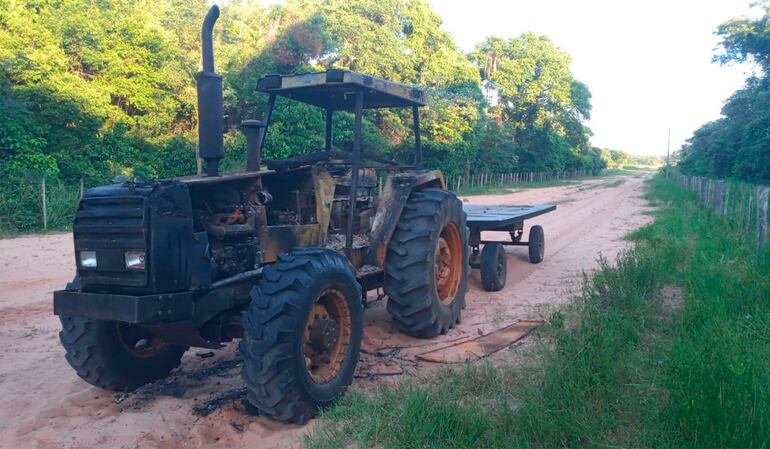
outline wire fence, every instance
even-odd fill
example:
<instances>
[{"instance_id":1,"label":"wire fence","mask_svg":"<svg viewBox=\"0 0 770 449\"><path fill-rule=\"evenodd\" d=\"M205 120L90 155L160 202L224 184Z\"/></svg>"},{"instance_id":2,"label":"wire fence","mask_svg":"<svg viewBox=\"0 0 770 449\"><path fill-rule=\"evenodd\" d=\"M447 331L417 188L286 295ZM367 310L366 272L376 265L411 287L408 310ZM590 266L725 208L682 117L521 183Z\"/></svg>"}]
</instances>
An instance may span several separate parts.
<instances>
[{"instance_id":1,"label":"wire fence","mask_svg":"<svg viewBox=\"0 0 770 449\"><path fill-rule=\"evenodd\" d=\"M762 249L766 246L768 238L768 194L770 190L767 186L756 185L740 182L726 181L694 176L674 175L673 179L678 184L697 194L699 199L700 203L712 209L715 214L723 217L739 229L751 236L755 241L758 249Z\"/></svg>"},{"instance_id":2,"label":"wire fence","mask_svg":"<svg viewBox=\"0 0 770 449\"><path fill-rule=\"evenodd\" d=\"M74 183L65 183L58 180L52 180L42 177L29 177L24 179L4 183L0 185L0 234L12 234L45 230L57 230L68 229L72 224L76 207L84 188L82 181Z\"/></svg>"},{"instance_id":3,"label":"wire fence","mask_svg":"<svg viewBox=\"0 0 770 449\"><path fill-rule=\"evenodd\" d=\"M447 186L451 190L456 193L470 192L495 187L513 187L528 184L533 184L553 182L595 176L603 174L606 170L595 171L585 170L568 170L559 172L522 172L500 173L481 173L463 176L450 176L446 177Z\"/></svg>"}]
</instances>

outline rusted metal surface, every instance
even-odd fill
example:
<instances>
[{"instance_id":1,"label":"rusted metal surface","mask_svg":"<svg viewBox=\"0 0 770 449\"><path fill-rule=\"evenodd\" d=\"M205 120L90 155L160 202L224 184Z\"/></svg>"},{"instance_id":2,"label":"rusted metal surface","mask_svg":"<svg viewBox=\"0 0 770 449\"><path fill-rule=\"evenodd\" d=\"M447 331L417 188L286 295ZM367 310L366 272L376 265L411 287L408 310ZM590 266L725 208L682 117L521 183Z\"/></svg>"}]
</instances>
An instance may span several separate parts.
<instances>
[{"instance_id":1,"label":"rusted metal surface","mask_svg":"<svg viewBox=\"0 0 770 449\"><path fill-rule=\"evenodd\" d=\"M310 311L305 325L303 353L307 370L313 381L319 384L327 383L337 376L346 357L351 343L351 314L343 293L335 289L327 289L316 300Z\"/></svg>"},{"instance_id":2,"label":"rusted metal surface","mask_svg":"<svg viewBox=\"0 0 770 449\"><path fill-rule=\"evenodd\" d=\"M522 320L488 334L416 355L420 360L438 363L461 363L467 361L475 361L501 350L522 339L544 322L539 320Z\"/></svg>"},{"instance_id":3,"label":"rusted metal surface","mask_svg":"<svg viewBox=\"0 0 770 449\"><path fill-rule=\"evenodd\" d=\"M462 241L459 231L453 223L449 223L442 230L440 234L434 257L434 262L435 284L441 302L450 306L456 295L462 279L464 262L462 256L463 252Z\"/></svg>"},{"instance_id":4,"label":"rusted metal surface","mask_svg":"<svg viewBox=\"0 0 770 449\"><path fill-rule=\"evenodd\" d=\"M324 72L282 76L274 75L263 78L258 81L257 90L266 93L275 94L330 110L352 110L354 106L354 96L349 93L364 89L367 99L363 105L363 109L420 106L425 106L425 95L423 91L417 88L367 75L343 70L329 70Z\"/></svg>"},{"instance_id":5,"label":"rusted metal surface","mask_svg":"<svg viewBox=\"0 0 770 449\"><path fill-rule=\"evenodd\" d=\"M329 226L335 189L335 181L328 171L320 167L315 167L313 171L316 207L316 219L321 229L320 239L317 243L317 246L322 246L326 238Z\"/></svg>"},{"instance_id":6,"label":"rusted metal surface","mask_svg":"<svg viewBox=\"0 0 770 449\"><path fill-rule=\"evenodd\" d=\"M265 262L275 262L279 253L290 252L293 248L320 246L322 230L319 224L311 224L309 225L296 225L268 226L264 228L260 237Z\"/></svg>"},{"instance_id":7,"label":"rusted metal surface","mask_svg":"<svg viewBox=\"0 0 770 449\"><path fill-rule=\"evenodd\" d=\"M433 187L445 189L446 185L443 175L438 171L423 171L419 172L407 172L395 174L388 179L379 200L378 210L374 218L371 233L371 247L366 262L380 267L384 266L387 244L390 239L407 200L412 191L417 188Z\"/></svg>"}]
</instances>

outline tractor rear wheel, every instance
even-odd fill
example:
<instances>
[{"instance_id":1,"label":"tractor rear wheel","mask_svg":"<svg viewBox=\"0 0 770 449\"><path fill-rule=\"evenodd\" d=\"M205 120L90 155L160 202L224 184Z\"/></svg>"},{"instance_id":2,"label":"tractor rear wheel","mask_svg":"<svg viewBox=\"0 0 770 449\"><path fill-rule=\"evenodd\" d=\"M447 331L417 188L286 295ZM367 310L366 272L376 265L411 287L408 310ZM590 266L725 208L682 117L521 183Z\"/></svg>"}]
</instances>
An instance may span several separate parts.
<instances>
[{"instance_id":1,"label":"tractor rear wheel","mask_svg":"<svg viewBox=\"0 0 770 449\"><path fill-rule=\"evenodd\" d=\"M469 267L468 248L468 231L466 225L466 216L460 200L451 192L433 187L413 192L408 199L392 237L388 244L385 265L384 290L388 297L387 310L391 315L396 328L405 333L420 338L428 338L445 333L459 321L461 310L464 306Z\"/></svg>"},{"instance_id":2,"label":"tractor rear wheel","mask_svg":"<svg viewBox=\"0 0 770 449\"><path fill-rule=\"evenodd\" d=\"M308 248L281 255L275 263L264 268L262 281L251 290L251 302L243 317L244 337L239 347L244 362L241 373L248 388L248 400L264 415L281 422L302 423L315 416L318 410L332 403L351 382L358 361L363 328L363 309L361 289L346 258L331 250Z\"/></svg>"},{"instance_id":3,"label":"tractor rear wheel","mask_svg":"<svg viewBox=\"0 0 770 449\"><path fill-rule=\"evenodd\" d=\"M114 391L129 391L143 385L166 377L174 368L178 367L186 347L169 344L139 326L116 322L96 320L78 317L67 317L61 316L62 330L59 334L60 340L66 351L66 360L76 371L79 377L97 387Z\"/></svg>"}]
</instances>

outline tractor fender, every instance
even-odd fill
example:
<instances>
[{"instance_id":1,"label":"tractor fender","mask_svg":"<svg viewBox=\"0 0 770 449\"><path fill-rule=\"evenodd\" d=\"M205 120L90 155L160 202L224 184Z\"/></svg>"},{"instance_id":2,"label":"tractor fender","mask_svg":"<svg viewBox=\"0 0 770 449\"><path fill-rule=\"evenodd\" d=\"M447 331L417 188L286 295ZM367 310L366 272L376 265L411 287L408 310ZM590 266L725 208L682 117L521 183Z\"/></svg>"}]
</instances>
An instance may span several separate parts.
<instances>
[{"instance_id":1,"label":"tractor fender","mask_svg":"<svg viewBox=\"0 0 770 449\"><path fill-rule=\"evenodd\" d=\"M388 243L395 229L407 200L413 191L426 188L437 188L446 189L446 183L442 173L434 170L433 171L406 172L395 174L388 178L382 192L373 222L371 233L371 245L367 257L367 263L380 267L384 266L385 259Z\"/></svg>"}]
</instances>

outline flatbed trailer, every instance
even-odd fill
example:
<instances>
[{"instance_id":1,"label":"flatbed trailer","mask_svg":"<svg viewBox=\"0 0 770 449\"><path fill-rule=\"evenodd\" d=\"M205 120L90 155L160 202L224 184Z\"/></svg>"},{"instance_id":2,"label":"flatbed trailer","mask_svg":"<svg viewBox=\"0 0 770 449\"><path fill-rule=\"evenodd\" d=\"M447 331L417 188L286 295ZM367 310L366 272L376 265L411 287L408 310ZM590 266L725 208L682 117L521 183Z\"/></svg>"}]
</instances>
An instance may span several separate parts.
<instances>
[{"instance_id":1,"label":"flatbed trailer","mask_svg":"<svg viewBox=\"0 0 770 449\"><path fill-rule=\"evenodd\" d=\"M543 227L536 225L531 227L528 241L522 241L524 220L530 219L554 211L557 206L549 204L539 204L537 205L464 205L463 208L467 216L466 223L469 229L469 244L471 248L470 263L471 268L480 270L483 289L490 291L500 291L505 285L507 266L507 261L503 245L516 246L527 246L529 250L529 256L530 262L536 264L542 262L544 255L545 243ZM490 241L481 239L481 231L499 231L508 232L510 236L510 241Z\"/></svg>"}]
</instances>

